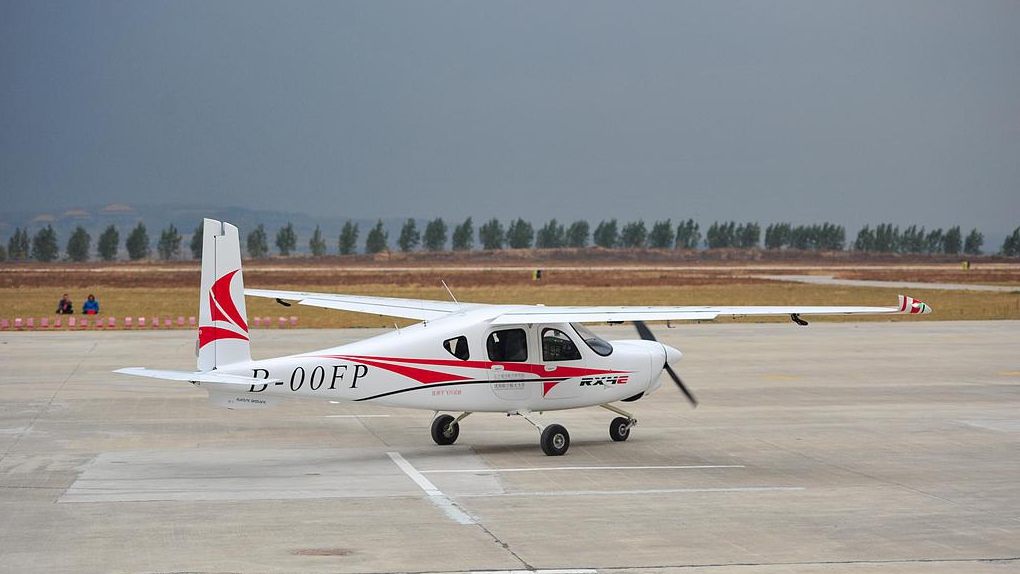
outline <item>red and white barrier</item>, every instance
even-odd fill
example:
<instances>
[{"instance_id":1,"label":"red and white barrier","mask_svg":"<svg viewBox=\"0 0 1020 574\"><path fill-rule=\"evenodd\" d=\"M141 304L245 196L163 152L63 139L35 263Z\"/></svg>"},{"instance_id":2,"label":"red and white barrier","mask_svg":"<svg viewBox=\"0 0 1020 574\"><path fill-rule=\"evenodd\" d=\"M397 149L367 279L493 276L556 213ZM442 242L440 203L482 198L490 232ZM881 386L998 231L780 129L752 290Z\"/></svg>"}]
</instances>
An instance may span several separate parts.
<instances>
[{"instance_id":1,"label":"red and white barrier","mask_svg":"<svg viewBox=\"0 0 1020 574\"><path fill-rule=\"evenodd\" d=\"M116 329L119 321L114 317L93 317L91 322L89 316L78 317L70 316L66 317L66 326L63 315L54 317L32 317L0 318L0 330L59 330L65 327L72 329L86 329L90 327L97 329ZM174 329L193 328L196 324L196 318L192 316L186 322L184 316L179 316L175 319L169 318L152 317L150 318L125 316L122 321L123 329L144 328L159 329L157 328ZM279 328L297 328L299 318L295 316L285 317L281 316L275 319L271 317L253 317L251 326L262 328L271 328L275 325Z\"/></svg>"}]
</instances>

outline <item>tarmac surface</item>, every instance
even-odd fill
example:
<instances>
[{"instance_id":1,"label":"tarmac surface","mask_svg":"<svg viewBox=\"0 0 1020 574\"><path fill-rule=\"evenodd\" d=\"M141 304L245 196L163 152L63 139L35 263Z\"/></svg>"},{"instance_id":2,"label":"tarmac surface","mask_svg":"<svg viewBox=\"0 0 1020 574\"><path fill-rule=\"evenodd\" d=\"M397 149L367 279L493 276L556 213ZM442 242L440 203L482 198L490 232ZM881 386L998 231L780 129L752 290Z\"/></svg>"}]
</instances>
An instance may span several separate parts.
<instances>
[{"instance_id":1,"label":"tarmac surface","mask_svg":"<svg viewBox=\"0 0 1020 574\"><path fill-rule=\"evenodd\" d=\"M701 573L1020 572L1020 322L904 322L887 323L712 324L653 327L661 340L686 352L678 370L702 404L693 410L667 379L659 391L626 407L640 419L627 443L608 440L609 413L597 408L544 414L541 421L565 424L573 441L566 457L543 456L535 429L519 418L479 413L463 421L457 446L437 447L428 436L431 412L323 402L290 402L270 411L228 411L210 407L203 391L187 384L130 378L109 372L123 366L193 369L194 334L188 331L0 333L0 573L133 573L466 572L499 571L666 574ZM253 332L253 352L262 357L314 349L368 336L377 330L276 330ZM597 329L611 338L631 338L632 328Z\"/></svg>"},{"instance_id":2,"label":"tarmac surface","mask_svg":"<svg viewBox=\"0 0 1020 574\"><path fill-rule=\"evenodd\" d=\"M1020 291L1020 287L1014 286L953 283L937 283L842 279L831 276L811 275L763 275L758 278L781 281L822 285L834 285L902 289L930 289L960 291L979 291L1009 293Z\"/></svg>"}]
</instances>

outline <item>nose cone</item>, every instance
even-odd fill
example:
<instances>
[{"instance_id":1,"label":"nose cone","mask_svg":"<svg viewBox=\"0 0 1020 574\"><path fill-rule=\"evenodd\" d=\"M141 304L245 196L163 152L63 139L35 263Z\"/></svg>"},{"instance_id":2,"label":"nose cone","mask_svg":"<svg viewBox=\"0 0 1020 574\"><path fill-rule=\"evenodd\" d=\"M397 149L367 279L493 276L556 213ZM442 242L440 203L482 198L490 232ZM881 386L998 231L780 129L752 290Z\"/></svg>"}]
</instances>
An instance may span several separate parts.
<instances>
[{"instance_id":1,"label":"nose cone","mask_svg":"<svg viewBox=\"0 0 1020 574\"><path fill-rule=\"evenodd\" d=\"M682 359L683 355L681 351L672 347L667 345L663 345L665 352L665 360L666 364L672 365Z\"/></svg>"}]
</instances>

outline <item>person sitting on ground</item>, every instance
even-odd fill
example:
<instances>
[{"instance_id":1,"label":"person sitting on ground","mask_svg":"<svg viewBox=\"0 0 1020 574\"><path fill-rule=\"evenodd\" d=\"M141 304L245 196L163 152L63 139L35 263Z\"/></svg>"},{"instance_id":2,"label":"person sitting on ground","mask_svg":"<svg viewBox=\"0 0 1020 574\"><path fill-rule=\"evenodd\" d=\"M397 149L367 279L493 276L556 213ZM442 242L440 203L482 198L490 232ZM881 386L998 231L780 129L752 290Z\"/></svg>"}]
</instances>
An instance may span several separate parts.
<instances>
[{"instance_id":1,"label":"person sitting on ground","mask_svg":"<svg viewBox=\"0 0 1020 574\"><path fill-rule=\"evenodd\" d=\"M93 294L89 294L86 300L83 305L83 314L94 315L99 313L99 306L98 302Z\"/></svg>"},{"instance_id":2,"label":"person sitting on ground","mask_svg":"<svg viewBox=\"0 0 1020 574\"><path fill-rule=\"evenodd\" d=\"M69 297L69 296L66 292L58 303L58 307L56 311L57 314L73 314L73 304Z\"/></svg>"}]
</instances>

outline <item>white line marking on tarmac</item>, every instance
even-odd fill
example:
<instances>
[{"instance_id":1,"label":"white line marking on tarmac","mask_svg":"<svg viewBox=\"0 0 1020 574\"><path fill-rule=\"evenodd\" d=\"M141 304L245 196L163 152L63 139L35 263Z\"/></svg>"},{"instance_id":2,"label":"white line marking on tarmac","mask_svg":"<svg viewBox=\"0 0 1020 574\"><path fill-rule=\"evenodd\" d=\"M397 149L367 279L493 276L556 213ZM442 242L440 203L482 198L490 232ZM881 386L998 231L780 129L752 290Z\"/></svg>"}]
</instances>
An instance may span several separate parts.
<instances>
[{"instance_id":1,"label":"white line marking on tarmac","mask_svg":"<svg viewBox=\"0 0 1020 574\"><path fill-rule=\"evenodd\" d=\"M540 569L538 570L509 570L487 571L472 571L468 574L597 574L597 569Z\"/></svg>"},{"instance_id":2,"label":"white line marking on tarmac","mask_svg":"<svg viewBox=\"0 0 1020 574\"><path fill-rule=\"evenodd\" d=\"M577 491L545 491L511 492L499 494L467 494L457 495L458 498L477 497L526 496L586 496L609 495L617 496L624 495L674 494L709 493L773 492L789 492L806 491L807 487L719 487L717 488L688 488L666 489L630 490L602 491L595 490Z\"/></svg>"},{"instance_id":3,"label":"white line marking on tarmac","mask_svg":"<svg viewBox=\"0 0 1020 574\"><path fill-rule=\"evenodd\" d=\"M362 415L348 414L342 415L326 415L325 418L387 418L391 416L387 414L366 414Z\"/></svg>"},{"instance_id":4,"label":"white line marking on tarmac","mask_svg":"<svg viewBox=\"0 0 1020 574\"><path fill-rule=\"evenodd\" d=\"M461 509L424 476L398 452L386 452L392 461L428 495L431 501L446 514L448 518L462 525L476 524L477 522L474 518Z\"/></svg>"},{"instance_id":5,"label":"white line marking on tarmac","mask_svg":"<svg viewBox=\"0 0 1020 574\"><path fill-rule=\"evenodd\" d=\"M561 471L628 470L680 470L713 469L746 468L744 465L675 465L671 466L579 466L557 467L512 468L498 469L463 469L441 470L429 470L419 471L423 474L462 473L475 473L479 474L492 473L532 472Z\"/></svg>"}]
</instances>

